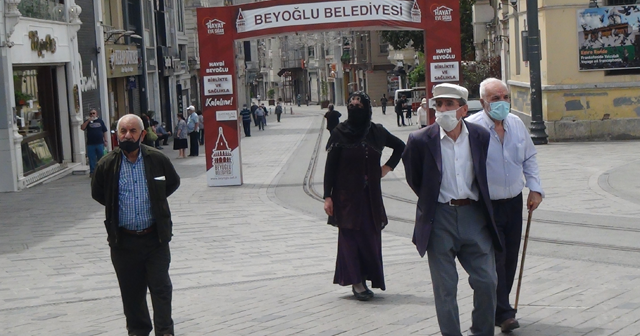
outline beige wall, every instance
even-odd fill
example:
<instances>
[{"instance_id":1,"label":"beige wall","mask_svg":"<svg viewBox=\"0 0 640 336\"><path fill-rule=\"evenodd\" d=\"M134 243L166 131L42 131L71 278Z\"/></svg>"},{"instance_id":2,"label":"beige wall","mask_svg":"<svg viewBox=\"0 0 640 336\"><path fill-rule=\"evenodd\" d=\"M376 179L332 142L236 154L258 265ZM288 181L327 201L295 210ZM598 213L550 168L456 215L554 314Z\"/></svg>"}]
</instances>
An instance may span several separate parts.
<instances>
[{"instance_id":1,"label":"beige wall","mask_svg":"<svg viewBox=\"0 0 640 336\"><path fill-rule=\"evenodd\" d=\"M376 103L375 107L380 105L380 99L384 93L386 95L387 85L387 72L378 70L371 73L366 73L367 86L367 93L370 97L373 102L375 99Z\"/></svg>"},{"instance_id":2,"label":"beige wall","mask_svg":"<svg viewBox=\"0 0 640 336\"><path fill-rule=\"evenodd\" d=\"M550 140L563 140L633 138L640 137L640 75L607 75L604 70L588 71L579 71L579 55L577 17L577 10L587 8L588 0L539 0L539 22L541 37L541 74L543 109L543 117L546 123ZM509 39L510 43L509 54L511 78L508 78L512 96L512 106L515 111L530 116L529 68L525 62L519 61L521 73L517 74L516 54L522 48L516 36L525 28L526 14L526 5L524 0L519 0L517 15L511 8Z\"/></svg>"}]
</instances>

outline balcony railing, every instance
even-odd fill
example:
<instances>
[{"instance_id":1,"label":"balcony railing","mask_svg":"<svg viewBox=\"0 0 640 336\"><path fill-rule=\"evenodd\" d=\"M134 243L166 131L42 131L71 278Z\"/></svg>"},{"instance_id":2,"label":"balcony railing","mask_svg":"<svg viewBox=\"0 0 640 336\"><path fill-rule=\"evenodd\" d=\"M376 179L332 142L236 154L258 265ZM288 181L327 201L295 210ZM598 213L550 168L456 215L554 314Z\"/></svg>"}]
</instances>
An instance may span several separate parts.
<instances>
[{"instance_id":1,"label":"balcony railing","mask_svg":"<svg viewBox=\"0 0 640 336\"><path fill-rule=\"evenodd\" d=\"M65 5L56 1L46 0L22 0L18 6L19 11L24 17L28 17L38 19L50 20L62 22L66 21Z\"/></svg>"}]
</instances>

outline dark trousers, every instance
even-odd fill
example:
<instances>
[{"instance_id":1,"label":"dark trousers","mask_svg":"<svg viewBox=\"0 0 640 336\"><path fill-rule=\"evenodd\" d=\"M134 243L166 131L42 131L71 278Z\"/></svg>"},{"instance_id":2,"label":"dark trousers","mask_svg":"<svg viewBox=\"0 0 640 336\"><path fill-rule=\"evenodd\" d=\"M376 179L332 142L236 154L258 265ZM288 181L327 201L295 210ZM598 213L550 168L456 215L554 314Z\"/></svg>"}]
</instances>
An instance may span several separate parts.
<instances>
[{"instance_id":1,"label":"dark trousers","mask_svg":"<svg viewBox=\"0 0 640 336\"><path fill-rule=\"evenodd\" d=\"M265 117L263 116L256 116L256 117L258 124L259 130L264 130L264 127L266 123L265 121Z\"/></svg>"},{"instance_id":2,"label":"dark trousers","mask_svg":"<svg viewBox=\"0 0 640 336\"><path fill-rule=\"evenodd\" d=\"M398 126L406 126L405 123L404 119L404 115L402 111L400 113L396 112L397 114L397 122Z\"/></svg>"},{"instance_id":3,"label":"dark trousers","mask_svg":"<svg viewBox=\"0 0 640 336\"><path fill-rule=\"evenodd\" d=\"M386 105L383 104L382 107L382 113L385 114L386 114Z\"/></svg>"},{"instance_id":4,"label":"dark trousers","mask_svg":"<svg viewBox=\"0 0 640 336\"><path fill-rule=\"evenodd\" d=\"M515 318L516 310L512 308L509 302L509 296L513 286L517 267L519 250L522 236L522 224L523 218L522 214L523 204L523 199L522 194L520 194L512 199L492 201L497 229L501 240L504 244L504 249L501 253L496 251L496 268L498 277L497 296L497 304L495 320L497 324L501 323L510 318Z\"/></svg>"},{"instance_id":5,"label":"dark trousers","mask_svg":"<svg viewBox=\"0 0 640 336\"><path fill-rule=\"evenodd\" d=\"M243 120L243 125L245 136L249 137L250 136L251 136L250 130L251 120Z\"/></svg>"},{"instance_id":6,"label":"dark trousers","mask_svg":"<svg viewBox=\"0 0 640 336\"><path fill-rule=\"evenodd\" d=\"M278 122L280 122L281 117L281 113L276 113L277 121Z\"/></svg>"},{"instance_id":7,"label":"dark trousers","mask_svg":"<svg viewBox=\"0 0 640 336\"><path fill-rule=\"evenodd\" d=\"M111 247L111 259L116 272L120 288L128 332L131 334L147 336L152 331L152 325L146 299L148 287L150 293L154 313L153 320L156 335L174 334L174 326L171 316L172 284L169 276L170 254L169 243L159 243L156 231L143 236L128 235L123 233L120 236L120 245Z\"/></svg>"},{"instance_id":8,"label":"dark trousers","mask_svg":"<svg viewBox=\"0 0 640 336\"><path fill-rule=\"evenodd\" d=\"M256 113L252 113L251 115L253 119L255 126L258 126L258 119L256 115L254 114Z\"/></svg>"},{"instance_id":9,"label":"dark trousers","mask_svg":"<svg viewBox=\"0 0 640 336\"><path fill-rule=\"evenodd\" d=\"M195 131L194 131L190 133L189 132L190 142L190 152L189 156L198 156L199 152L199 132Z\"/></svg>"},{"instance_id":10,"label":"dark trousers","mask_svg":"<svg viewBox=\"0 0 640 336\"><path fill-rule=\"evenodd\" d=\"M159 147L160 145L160 141L163 140L163 141L162 145L166 145L169 143L167 143L169 136L169 134L165 134L167 133L160 135L159 134L157 139L155 142L155 147Z\"/></svg>"},{"instance_id":11,"label":"dark trousers","mask_svg":"<svg viewBox=\"0 0 640 336\"><path fill-rule=\"evenodd\" d=\"M204 145L204 129L200 129L199 132L199 141L200 145Z\"/></svg>"}]
</instances>

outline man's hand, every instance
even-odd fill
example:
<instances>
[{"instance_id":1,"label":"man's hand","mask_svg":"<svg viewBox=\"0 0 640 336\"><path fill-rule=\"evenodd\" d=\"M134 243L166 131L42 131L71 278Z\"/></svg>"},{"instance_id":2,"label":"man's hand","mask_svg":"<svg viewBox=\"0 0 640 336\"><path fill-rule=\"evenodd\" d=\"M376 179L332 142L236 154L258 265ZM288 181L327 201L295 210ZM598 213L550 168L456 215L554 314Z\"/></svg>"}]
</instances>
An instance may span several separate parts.
<instances>
[{"instance_id":1,"label":"man's hand","mask_svg":"<svg viewBox=\"0 0 640 336\"><path fill-rule=\"evenodd\" d=\"M330 197L326 197L324 203L324 208L325 212L328 216L332 216L333 214L333 205L332 198Z\"/></svg>"},{"instance_id":2,"label":"man's hand","mask_svg":"<svg viewBox=\"0 0 640 336\"><path fill-rule=\"evenodd\" d=\"M381 168L381 177L385 177L391 170L392 172L392 168L386 165L383 165Z\"/></svg>"},{"instance_id":3,"label":"man's hand","mask_svg":"<svg viewBox=\"0 0 640 336\"><path fill-rule=\"evenodd\" d=\"M533 212L539 205L542 201L542 197L540 193L534 191L530 191L527 201L527 208L529 212Z\"/></svg>"}]
</instances>

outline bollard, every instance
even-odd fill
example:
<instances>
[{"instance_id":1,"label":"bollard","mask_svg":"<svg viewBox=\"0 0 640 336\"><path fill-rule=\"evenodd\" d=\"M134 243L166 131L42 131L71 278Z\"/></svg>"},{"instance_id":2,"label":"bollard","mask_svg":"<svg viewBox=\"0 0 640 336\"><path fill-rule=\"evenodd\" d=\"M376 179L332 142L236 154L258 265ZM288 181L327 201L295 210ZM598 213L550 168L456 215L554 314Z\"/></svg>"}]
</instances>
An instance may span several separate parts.
<instances>
[{"instance_id":1,"label":"bollard","mask_svg":"<svg viewBox=\"0 0 640 336\"><path fill-rule=\"evenodd\" d=\"M293 115L294 114L293 111L293 107L290 107L290 114Z\"/></svg>"}]
</instances>

